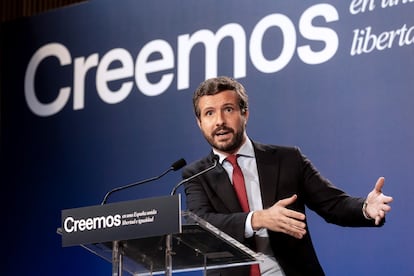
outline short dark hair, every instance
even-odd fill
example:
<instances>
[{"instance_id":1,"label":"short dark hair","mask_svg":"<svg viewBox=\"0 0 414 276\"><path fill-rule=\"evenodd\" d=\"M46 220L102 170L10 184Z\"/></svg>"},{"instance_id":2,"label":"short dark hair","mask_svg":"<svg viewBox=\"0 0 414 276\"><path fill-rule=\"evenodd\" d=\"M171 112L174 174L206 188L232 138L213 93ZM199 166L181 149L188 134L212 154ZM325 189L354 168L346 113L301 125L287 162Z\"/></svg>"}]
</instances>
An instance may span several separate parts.
<instances>
[{"instance_id":1,"label":"short dark hair","mask_svg":"<svg viewBox=\"0 0 414 276\"><path fill-rule=\"evenodd\" d=\"M248 97L245 89L242 84L241 84L232 78L225 76L220 76L218 77L208 79L201 83L194 93L193 98L193 106L196 117L200 119L200 110L198 106L199 101L202 96L210 95L214 95L226 90L231 90L236 92L239 98L239 107L243 115L248 109Z\"/></svg>"}]
</instances>

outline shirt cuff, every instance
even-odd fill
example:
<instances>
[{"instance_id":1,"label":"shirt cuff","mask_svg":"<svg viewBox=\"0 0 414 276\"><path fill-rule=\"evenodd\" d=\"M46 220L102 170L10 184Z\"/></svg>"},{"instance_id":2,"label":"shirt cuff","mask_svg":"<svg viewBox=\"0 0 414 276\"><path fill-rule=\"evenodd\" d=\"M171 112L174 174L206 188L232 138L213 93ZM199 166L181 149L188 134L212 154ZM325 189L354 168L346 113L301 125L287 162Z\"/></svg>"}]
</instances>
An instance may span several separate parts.
<instances>
[{"instance_id":1,"label":"shirt cuff","mask_svg":"<svg viewBox=\"0 0 414 276\"><path fill-rule=\"evenodd\" d=\"M245 238L249 238L253 236L254 235L254 231L252 227L251 220L253 213L253 211L250 211L248 215L245 222Z\"/></svg>"},{"instance_id":2,"label":"shirt cuff","mask_svg":"<svg viewBox=\"0 0 414 276\"><path fill-rule=\"evenodd\" d=\"M362 210L363 216L364 214L365 219L369 220L373 220L372 219L368 214L366 211L367 206L368 204L366 200L363 204Z\"/></svg>"}]
</instances>

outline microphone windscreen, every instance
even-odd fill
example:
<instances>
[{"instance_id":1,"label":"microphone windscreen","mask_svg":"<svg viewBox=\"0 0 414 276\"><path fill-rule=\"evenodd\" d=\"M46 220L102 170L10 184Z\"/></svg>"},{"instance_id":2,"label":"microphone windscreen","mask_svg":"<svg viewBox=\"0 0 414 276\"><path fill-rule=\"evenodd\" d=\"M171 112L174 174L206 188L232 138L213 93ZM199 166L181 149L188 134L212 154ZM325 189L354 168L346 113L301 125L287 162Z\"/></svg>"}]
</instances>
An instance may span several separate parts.
<instances>
[{"instance_id":1,"label":"microphone windscreen","mask_svg":"<svg viewBox=\"0 0 414 276\"><path fill-rule=\"evenodd\" d=\"M185 160L182 158L179 160L178 160L171 165L171 168L175 171L176 171L182 168L187 164Z\"/></svg>"},{"instance_id":2,"label":"microphone windscreen","mask_svg":"<svg viewBox=\"0 0 414 276\"><path fill-rule=\"evenodd\" d=\"M214 155L212 160L214 161L212 162L218 162L220 158L219 156L215 154L216 155Z\"/></svg>"}]
</instances>

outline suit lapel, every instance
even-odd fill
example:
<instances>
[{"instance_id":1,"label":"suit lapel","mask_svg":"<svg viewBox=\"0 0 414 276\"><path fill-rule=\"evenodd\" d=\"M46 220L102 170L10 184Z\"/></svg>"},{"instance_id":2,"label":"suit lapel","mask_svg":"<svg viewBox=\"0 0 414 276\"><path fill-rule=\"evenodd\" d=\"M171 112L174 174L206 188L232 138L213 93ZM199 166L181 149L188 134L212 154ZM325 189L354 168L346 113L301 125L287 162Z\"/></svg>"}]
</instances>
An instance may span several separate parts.
<instances>
[{"instance_id":1,"label":"suit lapel","mask_svg":"<svg viewBox=\"0 0 414 276\"><path fill-rule=\"evenodd\" d=\"M272 148L267 148L266 146L259 144L253 142L255 152L258 171L262 200L264 209L268 208L273 205L277 196L277 187L279 172L279 168L277 160L275 156L277 150Z\"/></svg>"},{"instance_id":2,"label":"suit lapel","mask_svg":"<svg viewBox=\"0 0 414 276\"><path fill-rule=\"evenodd\" d=\"M242 210L236 194L227 173L223 167L219 163L216 169L213 170L209 177L211 177L207 183L211 186L212 191L215 191L217 196L228 210L230 212L241 212ZM213 153L211 157L212 160Z\"/></svg>"},{"instance_id":3,"label":"suit lapel","mask_svg":"<svg viewBox=\"0 0 414 276\"><path fill-rule=\"evenodd\" d=\"M212 188L217 192L217 195L229 211L230 212L241 212L242 210L240 204L238 200L232 184L231 184L227 174L220 164L219 167L220 165L221 174L217 169L217 176L214 176L216 180L211 183Z\"/></svg>"}]
</instances>

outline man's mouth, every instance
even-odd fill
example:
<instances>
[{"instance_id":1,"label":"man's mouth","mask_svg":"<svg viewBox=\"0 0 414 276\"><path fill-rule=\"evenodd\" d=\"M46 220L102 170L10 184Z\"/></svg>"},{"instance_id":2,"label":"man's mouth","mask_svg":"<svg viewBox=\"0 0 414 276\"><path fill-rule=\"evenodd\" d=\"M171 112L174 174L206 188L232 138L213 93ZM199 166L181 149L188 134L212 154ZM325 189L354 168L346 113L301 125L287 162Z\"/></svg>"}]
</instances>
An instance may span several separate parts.
<instances>
[{"instance_id":1,"label":"man's mouth","mask_svg":"<svg viewBox=\"0 0 414 276\"><path fill-rule=\"evenodd\" d=\"M220 130L216 130L214 133L214 135L220 137L221 139L221 137L225 138L223 137L227 136L232 133L232 130L230 129L218 129Z\"/></svg>"}]
</instances>

